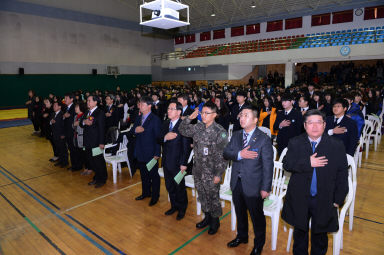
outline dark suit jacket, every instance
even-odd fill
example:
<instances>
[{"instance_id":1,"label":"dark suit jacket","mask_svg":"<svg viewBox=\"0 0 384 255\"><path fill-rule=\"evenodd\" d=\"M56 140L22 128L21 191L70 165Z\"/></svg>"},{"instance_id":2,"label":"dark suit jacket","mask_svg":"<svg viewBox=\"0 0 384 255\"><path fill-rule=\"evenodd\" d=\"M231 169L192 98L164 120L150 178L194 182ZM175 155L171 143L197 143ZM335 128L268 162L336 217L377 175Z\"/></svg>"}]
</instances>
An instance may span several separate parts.
<instances>
[{"instance_id":1,"label":"dark suit jacket","mask_svg":"<svg viewBox=\"0 0 384 255\"><path fill-rule=\"evenodd\" d=\"M158 139L160 135L161 129L161 122L158 116L157 116L151 112L148 116L143 125L144 132L136 134L135 131L136 127L141 126L141 114L137 117L133 126L129 133L135 137L135 144L134 155L136 159L140 162L148 162L155 156L160 157L160 144L158 143Z\"/></svg>"},{"instance_id":2,"label":"dark suit jacket","mask_svg":"<svg viewBox=\"0 0 384 255\"><path fill-rule=\"evenodd\" d=\"M176 138L172 140L164 142L164 137L169 131L170 120L168 120L163 123L159 139L159 143L163 146L162 157L162 163L166 169L170 171L174 171L177 173L180 169L180 165L187 166L189 156L192 149L190 145L191 145L191 141L186 137L182 136L179 132L178 128L182 120L180 118L171 131L177 134Z\"/></svg>"},{"instance_id":3,"label":"dark suit jacket","mask_svg":"<svg viewBox=\"0 0 384 255\"><path fill-rule=\"evenodd\" d=\"M288 142L291 138L301 134L303 125L303 120L301 112L297 111L298 110L292 109L291 112L287 115L285 115L285 113L284 108L283 110L278 112L277 115L276 120L273 126L274 130L278 131L277 141L278 145L279 153L288 145ZM291 121L291 122L290 126L279 129L279 126L281 122L286 119Z\"/></svg>"},{"instance_id":4,"label":"dark suit jacket","mask_svg":"<svg viewBox=\"0 0 384 255\"><path fill-rule=\"evenodd\" d=\"M156 106L154 105L152 105L152 112L159 117L161 121L163 121L166 113L167 111L166 107L167 107L166 103L165 103L161 101L159 101Z\"/></svg>"},{"instance_id":5,"label":"dark suit jacket","mask_svg":"<svg viewBox=\"0 0 384 255\"><path fill-rule=\"evenodd\" d=\"M105 144L104 137L105 139L105 112L101 109L98 107L99 108L95 109L91 115L93 119L93 121L92 125L88 126L83 124L83 120L91 117L86 117L88 116L88 112L82 116L85 117L79 121L80 127L84 128L83 139L84 147L88 149L97 147L101 144Z\"/></svg>"},{"instance_id":6,"label":"dark suit jacket","mask_svg":"<svg viewBox=\"0 0 384 255\"><path fill-rule=\"evenodd\" d=\"M328 163L325 167L316 168L317 182L317 202L316 206L317 210L314 216L316 220L312 220L312 229L315 233L326 232L334 232L338 230L338 218L337 209L332 205L335 203L342 206L345 198L348 192L348 168L347 159L343 143L339 139L331 137L324 133L319 144L316 148L317 157L326 156ZM282 218L289 224L303 230L308 230L308 210L310 195L310 189L313 172L310 161L310 157L313 153L311 144L306 133L293 138L289 141L288 150L283 162L284 169L292 173L288 186L282 213Z\"/></svg>"},{"instance_id":7,"label":"dark suit jacket","mask_svg":"<svg viewBox=\"0 0 384 255\"><path fill-rule=\"evenodd\" d=\"M256 197L260 196L260 191L263 190L269 192L271 191L271 186L273 174L273 151L270 138L264 133L257 128L256 128L250 139L249 144L251 150L253 149L258 150L258 157L254 159L243 159L238 162L238 152L242 150L243 142L243 130L235 131L229 143L224 150L224 158L232 161L231 183L230 181L231 190L235 189L239 177L240 171L242 176L241 182L243 190L246 196L252 197Z\"/></svg>"},{"instance_id":8,"label":"dark suit jacket","mask_svg":"<svg viewBox=\"0 0 384 255\"><path fill-rule=\"evenodd\" d=\"M351 155L353 158L358 141L358 134L357 125L355 121L344 115L344 116L338 125L338 126L347 128L347 132L343 134L333 134L332 137L335 137L342 140L344 144L345 148L347 154ZM328 130L335 128L334 120L334 116L331 116L326 118L326 127L325 132L328 133Z\"/></svg>"},{"instance_id":9,"label":"dark suit jacket","mask_svg":"<svg viewBox=\"0 0 384 255\"><path fill-rule=\"evenodd\" d=\"M194 112L195 111L188 106L184 112L183 111L181 116L188 116Z\"/></svg>"},{"instance_id":10,"label":"dark suit jacket","mask_svg":"<svg viewBox=\"0 0 384 255\"><path fill-rule=\"evenodd\" d=\"M69 109L67 108L64 112L63 110L63 114L67 112L71 115L69 117L64 119L65 135L68 139L69 138L74 136L73 124L75 115L75 106L73 103Z\"/></svg>"},{"instance_id":11,"label":"dark suit jacket","mask_svg":"<svg viewBox=\"0 0 384 255\"><path fill-rule=\"evenodd\" d=\"M61 136L65 136L66 134L63 117L63 112L60 111L55 118L55 112L53 112L52 117L52 118L56 122L51 125L52 131L52 135L53 139L57 140L60 139Z\"/></svg>"}]
</instances>

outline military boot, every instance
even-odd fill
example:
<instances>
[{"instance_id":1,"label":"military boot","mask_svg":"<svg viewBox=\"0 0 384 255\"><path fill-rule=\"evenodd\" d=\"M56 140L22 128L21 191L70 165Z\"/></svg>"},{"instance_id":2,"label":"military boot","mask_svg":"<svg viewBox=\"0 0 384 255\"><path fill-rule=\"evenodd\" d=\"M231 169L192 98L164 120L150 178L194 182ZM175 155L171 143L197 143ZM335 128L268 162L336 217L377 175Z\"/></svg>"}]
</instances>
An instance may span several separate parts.
<instances>
[{"instance_id":1,"label":"military boot","mask_svg":"<svg viewBox=\"0 0 384 255\"><path fill-rule=\"evenodd\" d=\"M211 220L209 229L208 234L213 235L217 232L220 226L220 222L218 217L212 217Z\"/></svg>"},{"instance_id":2,"label":"military boot","mask_svg":"<svg viewBox=\"0 0 384 255\"><path fill-rule=\"evenodd\" d=\"M199 228L200 229L205 227L209 225L211 221L211 216L209 212L208 212L206 213L205 214L205 218L200 222L196 224L196 228Z\"/></svg>"}]
</instances>

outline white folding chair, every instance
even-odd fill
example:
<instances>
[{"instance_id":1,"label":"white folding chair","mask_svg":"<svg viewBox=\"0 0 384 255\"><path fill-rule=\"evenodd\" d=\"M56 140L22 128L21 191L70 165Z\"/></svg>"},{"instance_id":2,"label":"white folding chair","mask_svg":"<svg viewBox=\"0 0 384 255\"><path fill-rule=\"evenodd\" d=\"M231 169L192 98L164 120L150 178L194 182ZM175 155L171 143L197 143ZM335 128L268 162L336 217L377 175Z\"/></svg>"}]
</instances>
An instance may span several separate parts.
<instances>
[{"instance_id":1,"label":"white folding chair","mask_svg":"<svg viewBox=\"0 0 384 255\"><path fill-rule=\"evenodd\" d=\"M122 141L119 145L119 149L116 153L116 155L110 155L105 153L106 149L111 148L117 146L117 144L109 144L105 145L103 154L105 160L107 164L112 164L113 183L117 183L117 171L122 172L121 167L121 163L126 162L131 177L132 179L132 174L130 164L128 157L127 148L128 139L124 135L123 139L123 143Z\"/></svg>"},{"instance_id":2,"label":"white folding chair","mask_svg":"<svg viewBox=\"0 0 384 255\"><path fill-rule=\"evenodd\" d=\"M229 164L228 165L225 173L224 180L223 184L220 185L220 199L228 201L231 203L231 229L233 232L236 228L236 215L234 205L232 199L232 192L230 187L230 183L232 166L233 165Z\"/></svg>"},{"instance_id":3,"label":"white folding chair","mask_svg":"<svg viewBox=\"0 0 384 255\"><path fill-rule=\"evenodd\" d=\"M277 151L276 147L272 145L273 151L273 160L276 161L277 161Z\"/></svg>"},{"instance_id":4,"label":"white folding chair","mask_svg":"<svg viewBox=\"0 0 384 255\"><path fill-rule=\"evenodd\" d=\"M362 136L361 136L357 147L354 154L354 159L356 167L361 167L362 159L362 153L363 149L362 148L363 144L363 140Z\"/></svg>"},{"instance_id":5,"label":"white folding chair","mask_svg":"<svg viewBox=\"0 0 384 255\"><path fill-rule=\"evenodd\" d=\"M283 173L282 163L275 161L274 164L273 176L272 185L272 189L270 194L268 198L264 200L264 204L263 208L265 216L271 217L271 225L272 229L271 234L271 246L272 250L276 250L278 233L278 229L280 217L280 213L283 206L283 199L286 193L285 182L285 177Z\"/></svg>"},{"instance_id":6,"label":"white folding chair","mask_svg":"<svg viewBox=\"0 0 384 255\"><path fill-rule=\"evenodd\" d=\"M373 139L374 145L374 150L377 151L377 146L381 138L381 131L382 125L381 121L379 117L375 115L367 115L366 118L370 121L372 122L373 126L373 131L370 137L368 138Z\"/></svg>"},{"instance_id":7,"label":"white folding chair","mask_svg":"<svg viewBox=\"0 0 384 255\"><path fill-rule=\"evenodd\" d=\"M351 174L352 180L353 194L353 198L348 212L349 214L349 230L352 231L353 227L353 222L355 199L356 195L357 181L357 169L354 158L351 156L347 154L348 166Z\"/></svg>"},{"instance_id":8,"label":"white folding chair","mask_svg":"<svg viewBox=\"0 0 384 255\"><path fill-rule=\"evenodd\" d=\"M266 134L271 138L271 130L270 129L266 127L261 126L259 127L258 128L258 129Z\"/></svg>"},{"instance_id":9,"label":"white folding chair","mask_svg":"<svg viewBox=\"0 0 384 255\"><path fill-rule=\"evenodd\" d=\"M366 153L366 159L368 159L369 150L370 140L371 137L374 130L374 127L372 121L368 120L365 120L365 123L362 134L363 138L363 143Z\"/></svg>"}]
</instances>

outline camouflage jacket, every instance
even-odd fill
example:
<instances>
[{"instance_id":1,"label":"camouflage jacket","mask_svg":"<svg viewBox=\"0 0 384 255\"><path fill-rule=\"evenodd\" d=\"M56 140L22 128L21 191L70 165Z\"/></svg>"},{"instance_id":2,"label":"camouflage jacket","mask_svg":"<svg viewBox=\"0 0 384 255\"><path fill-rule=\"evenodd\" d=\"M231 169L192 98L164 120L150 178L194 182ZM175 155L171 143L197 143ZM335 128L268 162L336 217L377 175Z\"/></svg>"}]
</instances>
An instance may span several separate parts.
<instances>
[{"instance_id":1,"label":"camouflage jacket","mask_svg":"<svg viewBox=\"0 0 384 255\"><path fill-rule=\"evenodd\" d=\"M228 142L228 135L224 128L215 122L207 128L206 128L204 123L201 122L193 125L190 119L186 118L180 123L179 130L180 134L184 136L193 138L194 161L193 164L193 173L197 178L201 178L207 175L212 177L217 176L221 177L227 166L227 161L223 157L223 152Z\"/></svg>"}]
</instances>

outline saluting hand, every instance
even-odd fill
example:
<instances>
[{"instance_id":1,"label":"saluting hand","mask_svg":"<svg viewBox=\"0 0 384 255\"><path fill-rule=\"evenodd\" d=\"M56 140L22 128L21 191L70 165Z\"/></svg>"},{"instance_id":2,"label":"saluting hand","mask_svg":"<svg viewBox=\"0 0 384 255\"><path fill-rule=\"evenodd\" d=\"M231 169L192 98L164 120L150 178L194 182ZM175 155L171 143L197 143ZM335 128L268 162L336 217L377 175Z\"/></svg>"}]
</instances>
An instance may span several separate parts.
<instances>
[{"instance_id":1,"label":"saluting hand","mask_svg":"<svg viewBox=\"0 0 384 255\"><path fill-rule=\"evenodd\" d=\"M66 118L69 118L70 116L70 114L68 112L63 115L65 119Z\"/></svg>"},{"instance_id":2,"label":"saluting hand","mask_svg":"<svg viewBox=\"0 0 384 255\"><path fill-rule=\"evenodd\" d=\"M258 152L251 151L247 150L251 147L249 146L245 147L242 151L241 149L240 156L244 159L254 159L258 157Z\"/></svg>"},{"instance_id":3,"label":"saluting hand","mask_svg":"<svg viewBox=\"0 0 384 255\"><path fill-rule=\"evenodd\" d=\"M317 157L316 158L317 153L314 153L310 158L311 166L314 167L323 167L328 164L328 160L325 156Z\"/></svg>"},{"instance_id":4,"label":"saluting hand","mask_svg":"<svg viewBox=\"0 0 384 255\"><path fill-rule=\"evenodd\" d=\"M195 119L198 115L199 111L200 110L196 107L193 113L191 115L190 114L188 118L191 120Z\"/></svg>"}]
</instances>

